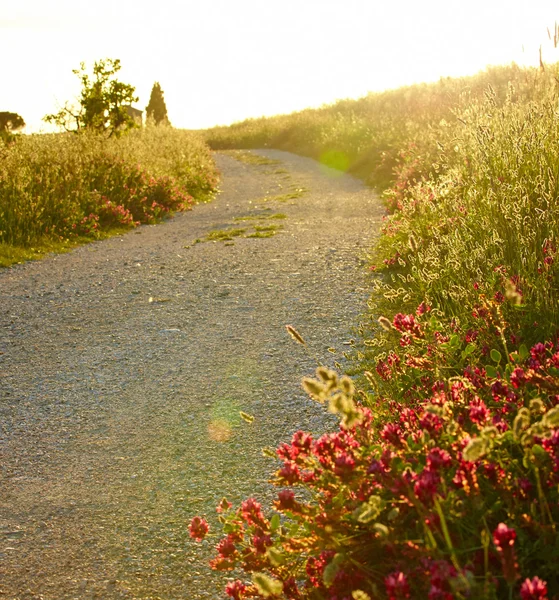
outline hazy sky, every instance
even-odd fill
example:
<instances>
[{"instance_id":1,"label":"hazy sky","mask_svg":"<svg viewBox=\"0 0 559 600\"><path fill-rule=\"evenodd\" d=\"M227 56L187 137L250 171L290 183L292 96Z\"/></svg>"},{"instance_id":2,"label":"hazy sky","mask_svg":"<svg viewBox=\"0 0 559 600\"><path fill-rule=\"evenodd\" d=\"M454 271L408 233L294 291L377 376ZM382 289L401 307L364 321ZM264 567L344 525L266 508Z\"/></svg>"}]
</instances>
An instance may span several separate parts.
<instances>
[{"instance_id":1,"label":"hazy sky","mask_svg":"<svg viewBox=\"0 0 559 600\"><path fill-rule=\"evenodd\" d=\"M539 46L543 45L545 61L559 60L545 32L559 19L559 5L556 0L227 0L159 0L146 3L136 0L0 0L0 51L2 58L0 86L0 109L20 113L34 132L42 128L41 117L79 94L79 83L71 70L100 58L120 58L123 66L119 79L135 86L140 99L136 106L144 110L154 81L159 81L163 89L171 122L178 127L199 128L241 120L245 118L287 112L415 82L435 80L442 76L476 73L489 64L537 64Z\"/></svg>"}]
</instances>

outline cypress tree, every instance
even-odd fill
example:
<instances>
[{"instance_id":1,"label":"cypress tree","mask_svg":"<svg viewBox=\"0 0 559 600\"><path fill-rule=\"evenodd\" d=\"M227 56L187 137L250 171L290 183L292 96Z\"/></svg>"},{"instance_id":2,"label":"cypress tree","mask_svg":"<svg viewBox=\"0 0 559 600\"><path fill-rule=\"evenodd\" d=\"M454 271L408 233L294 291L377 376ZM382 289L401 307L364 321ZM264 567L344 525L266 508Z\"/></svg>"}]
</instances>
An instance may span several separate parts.
<instances>
[{"instance_id":1,"label":"cypress tree","mask_svg":"<svg viewBox=\"0 0 559 600\"><path fill-rule=\"evenodd\" d=\"M166 106L161 88L159 82L155 82L152 89L149 102L146 108L146 118L149 120L153 119L156 125L163 124L169 124Z\"/></svg>"}]
</instances>

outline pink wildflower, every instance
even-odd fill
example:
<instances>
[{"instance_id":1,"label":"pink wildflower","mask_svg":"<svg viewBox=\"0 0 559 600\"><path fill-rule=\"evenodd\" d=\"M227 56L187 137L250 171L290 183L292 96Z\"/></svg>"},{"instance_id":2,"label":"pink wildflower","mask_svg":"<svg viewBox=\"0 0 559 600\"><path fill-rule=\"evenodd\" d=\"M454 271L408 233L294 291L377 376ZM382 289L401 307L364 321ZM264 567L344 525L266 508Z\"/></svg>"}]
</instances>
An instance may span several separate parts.
<instances>
[{"instance_id":1,"label":"pink wildflower","mask_svg":"<svg viewBox=\"0 0 559 600\"><path fill-rule=\"evenodd\" d=\"M404 573L400 571L398 572L395 571L387 576L384 581L386 590L389 600L400 600L406 598L410 598L410 591L407 579Z\"/></svg>"},{"instance_id":2,"label":"pink wildflower","mask_svg":"<svg viewBox=\"0 0 559 600\"><path fill-rule=\"evenodd\" d=\"M521 600L547 600L547 583L538 577L534 577L532 580L526 579L521 586L520 591Z\"/></svg>"},{"instance_id":3,"label":"pink wildflower","mask_svg":"<svg viewBox=\"0 0 559 600\"><path fill-rule=\"evenodd\" d=\"M246 588L245 584L238 580L228 583L225 589L226 594L234 600L242 600L243 596L243 592L247 589Z\"/></svg>"},{"instance_id":4,"label":"pink wildflower","mask_svg":"<svg viewBox=\"0 0 559 600\"><path fill-rule=\"evenodd\" d=\"M190 536L197 541L200 542L204 539L209 530L209 526L207 521L196 515L191 521L189 526Z\"/></svg>"}]
</instances>

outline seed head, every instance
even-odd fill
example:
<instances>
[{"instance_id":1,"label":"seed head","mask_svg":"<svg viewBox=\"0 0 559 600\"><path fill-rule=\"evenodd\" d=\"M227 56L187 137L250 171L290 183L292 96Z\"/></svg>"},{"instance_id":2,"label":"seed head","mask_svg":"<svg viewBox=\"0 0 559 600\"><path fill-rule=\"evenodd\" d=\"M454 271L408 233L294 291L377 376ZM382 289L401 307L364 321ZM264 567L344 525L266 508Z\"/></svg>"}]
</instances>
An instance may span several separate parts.
<instances>
[{"instance_id":1,"label":"seed head","mask_svg":"<svg viewBox=\"0 0 559 600\"><path fill-rule=\"evenodd\" d=\"M390 321L386 317L382 316L378 319L379 323L384 330L389 331L392 329L392 325Z\"/></svg>"},{"instance_id":2,"label":"seed head","mask_svg":"<svg viewBox=\"0 0 559 600\"><path fill-rule=\"evenodd\" d=\"M302 337L293 326L289 325L286 325L286 327L287 331L292 338L297 342L303 345L307 345Z\"/></svg>"}]
</instances>

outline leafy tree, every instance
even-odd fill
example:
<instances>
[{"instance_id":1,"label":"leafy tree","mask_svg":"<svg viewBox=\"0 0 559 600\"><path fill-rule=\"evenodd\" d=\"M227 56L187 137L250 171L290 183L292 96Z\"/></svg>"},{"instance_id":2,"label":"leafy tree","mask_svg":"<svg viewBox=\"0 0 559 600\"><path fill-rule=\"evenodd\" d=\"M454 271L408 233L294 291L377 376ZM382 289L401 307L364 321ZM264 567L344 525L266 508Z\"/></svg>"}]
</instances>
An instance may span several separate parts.
<instances>
[{"instance_id":1,"label":"leafy tree","mask_svg":"<svg viewBox=\"0 0 559 600\"><path fill-rule=\"evenodd\" d=\"M73 107L67 103L58 113L46 115L44 121L58 125L68 131L80 131L84 129L112 135L118 135L123 131L136 127L134 120L127 112L127 107L138 100L133 86L120 81L115 77L121 67L120 59L104 59L94 63L92 75L88 73L84 63L80 64L80 68L72 71L80 79L82 88L78 107Z\"/></svg>"},{"instance_id":2,"label":"leafy tree","mask_svg":"<svg viewBox=\"0 0 559 600\"><path fill-rule=\"evenodd\" d=\"M155 82L152 89L149 102L146 108L146 116L148 120L153 120L156 125L163 124L169 124L167 109L162 91L159 82Z\"/></svg>"},{"instance_id":3,"label":"leafy tree","mask_svg":"<svg viewBox=\"0 0 559 600\"><path fill-rule=\"evenodd\" d=\"M25 126L25 121L19 114L11 112L0 112L0 132L5 132L10 133L19 130Z\"/></svg>"}]
</instances>

